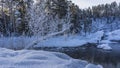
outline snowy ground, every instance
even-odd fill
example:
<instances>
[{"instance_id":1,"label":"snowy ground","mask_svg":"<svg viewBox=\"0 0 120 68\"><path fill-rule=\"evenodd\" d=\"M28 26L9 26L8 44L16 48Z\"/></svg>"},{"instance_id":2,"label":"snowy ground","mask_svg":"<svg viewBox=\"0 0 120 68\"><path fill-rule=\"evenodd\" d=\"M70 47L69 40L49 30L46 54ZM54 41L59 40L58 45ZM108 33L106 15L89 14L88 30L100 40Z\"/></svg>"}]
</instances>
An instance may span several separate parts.
<instances>
[{"instance_id":1,"label":"snowy ground","mask_svg":"<svg viewBox=\"0 0 120 68\"><path fill-rule=\"evenodd\" d=\"M62 53L53 52L41 51L26 50L16 51L11 50L3 48L0 48L0 68L102 68L102 66L100 65L96 65L89 63L85 61L74 59L73 59L66 55Z\"/></svg>"},{"instance_id":2,"label":"snowy ground","mask_svg":"<svg viewBox=\"0 0 120 68\"><path fill-rule=\"evenodd\" d=\"M116 30L108 33L108 40L113 40L120 41L120 29L118 30Z\"/></svg>"},{"instance_id":3,"label":"snowy ground","mask_svg":"<svg viewBox=\"0 0 120 68\"><path fill-rule=\"evenodd\" d=\"M112 48L108 45L110 44L100 44L102 45L98 45L97 48L98 48L106 50L112 50Z\"/></svg>"},{"instance_id":4,"label":"snowy ground","mask_svg":"<svg viewBox=\"0 0 120 68\"><path fill-rule=\"evenodd\" d=\"M85 44L89 42L90 43L97 43L97 41L99 41L101 37L102 35L103 37L103 31L99 31L93 34L88 35L86 36L74 35L67 37L68 36L63 36L51 37L45 40L40 41L37 45L33 46L34 47L47 47L45 46L50 47L69 47L80 46ZM0 47L14 49L23 49L29 45L34 43L32 42L39 39L39 37L26 37L20 36L22 37L11 37L7 38L9 37L5 38L6 37L0 38Z\"/></svg>"},{"instance_id":5,"label":"snowy ground","mask_svg":"<svg viewBox=\"0 0 120 68\"><path fill-rule=\"evenodd\" d=\"M83 45L87 43L99 43L97 42L104 44L114 43L110 41L113 40L118 40L119 42L120 38L120 30L116 30L108 33L107 32L107 37L108 35L107 39L103 40L101 40L101 38L104 34L104 31L99 31L95 33L85 36L76 35L68 36L63 36L51 37L44 40L39 41L36 45L32 46L35 47L70 47L79 46ZM41 38L39 37L26 37L22 36L20 37L8 37L10 38L6 37L0 38L0 47L14 49L18 49L16 50L21 49L25 49L23 48L30 46L28 45L33 44L33 41L37 41L37 40Z\"/></svg>"},{"instance_id":6,"label":"snowy ground","mask_svg":"<svg viewBox=\"0 0 120 68\"><path fill-rule=\"evenodd\" d=\"M97 47L101 49L109 50L113 50L112 49L109 45L109 44L114 43L119 43L120 41L120 29L110 32L107 33L107 37L106 38L108 39L104 40L103 39L100 43L102 44L97 46Z\"/></svg>"},{"instance_id":7,"label":"snowy ground","mask_svg":"<svg viewBox=\"0 0 120 68\"><path fill-rule=\"evenodd\" d=\"M41 42L34 47L45 47L43 46L52 47L50 46L59 47L68 47L81 46L87 43L97 43L97 41L99 41L101 37L102 35L103 37L103 31L100 31L96 32L96 33L85 36L76 35L67 37L65 36L56 37L50 38ZM96 37L93 37L94 36Z\"/></svg>"},{"instance_id":8,"label":"snowy ground","mask_svg":"<svg viewBox=\"0 0 120 68\"><path fill-rule=\"evenodd\" d=\"M0 47L4 48L15 49L20 50L18 49L23 49L32 42L38 38L39 37L26 37L22 36L20 37L4 37L0 38Z\"/></svg>"}]
</instances>

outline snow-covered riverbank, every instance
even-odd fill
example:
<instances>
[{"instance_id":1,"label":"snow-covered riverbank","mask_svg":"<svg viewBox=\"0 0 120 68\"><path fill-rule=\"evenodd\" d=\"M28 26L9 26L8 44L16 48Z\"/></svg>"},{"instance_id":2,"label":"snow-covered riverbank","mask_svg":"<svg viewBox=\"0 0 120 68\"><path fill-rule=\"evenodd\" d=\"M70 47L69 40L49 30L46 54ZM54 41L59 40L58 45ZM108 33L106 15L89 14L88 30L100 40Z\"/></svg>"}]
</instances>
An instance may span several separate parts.
<instances>
[{"instance_id":1,"label":"snow-covered riverbank","mask_svg":"<svg viewBox=\"0 0 120 68\"><path fill-rule=\"evenodd\" d=\"M9 67L22 68L37 68L35 67L40 68L38 67L43 68L102 68L102 66L98 65L96 65L89 63L86 61L81 60L73 59L66 55L61 53L53 52L42 51L28 50L13 51L13 50L6 49L4 48L19 49L23 49L30 44L31 44L36 40L40 38L38 37L12 37L8 38L2 37L4 38L0 38L0 47L4 47L2 48L0 48L0 67L3 68L11 68ZM98 43L102 44L96 47L101 48L107 50L111 50L112 48L107 44L112 43L114 43L110 40L112 39L116 40L114 38L118 37L117 40L119 40L120 35L118 34L119 30L115 30L117 31L109 32L108 35L105 40L100 39L104 36L104 32L103 31L99 31L95 33L85 36L76 35L72 36L63 36L51 37L43 40L35 44L33 47L72 47L81 46L88 43Z\"/></svg>"},{"instance_id":2,"label":"snow-covered riverbank","mask_svg":"<svg viewBox=\"0 0 120 68\"><path fill-rule=\"evenodd\" d=\"M62 53L53 52L41 51L27 50L15 51L3 48L0 48L0 68L102 68L102 66L100 65L96 65L89 63L86 61L81 60L73 59L70 57Z\"/></svg>"},{"instance_id":3,"label":"snow-covered riverbank","mask_svg":"<svg viewBox=\"0 0 120 68\"><path fill-rule=\"evenodd\" d=\"M103 35L103 31L98 31L98 32L85 36L76 35L66 36L62 36L52 37L42 40L33 46L34 47L70 47L81 46L88 43L97 43L97 41L101 41L100 40ZM0 38L0 47L8 48L13 49L23 49L29 45L34 43L32 42L39 39L39 37L8 37L10 38L6 37L2 37L4 38Z\"/></svg>"},{"instance_id":4,"label":"snow-covered riverbank","mask_svg":"<svg viewBox=\"0 0 120 68\"><path fill-rule=\"evenodd\" d=\"M0 47L14 49L18 49L16 50L21 49L25 49L23 48L28 47L32 44L35 44L31 47L72 47L81 46L88 43L95 43L106 44L107 46L104 46L104 48L103 47L103 44L102 47L99 47L105 49L106 49L105 47L109 48L107 47L109 47L110 50L111 48L109 46L108 44L111 43L115 43L110 40L119 41L120 39L119 40L120 34L119 35L120 30L116 30L114 31L107 33L107 36L105 40L102 39L102 38L104 35L105 34L104 31L99 31L95 33L89 35L83 36L78 35L62 36L56 36L47 38L40 41L36 43L32 42L34 41L38 41L37 40L41 39L41 37L23 37L25 36L17 37L6 37L0 38Z\"/></svg>"}]
</instances>

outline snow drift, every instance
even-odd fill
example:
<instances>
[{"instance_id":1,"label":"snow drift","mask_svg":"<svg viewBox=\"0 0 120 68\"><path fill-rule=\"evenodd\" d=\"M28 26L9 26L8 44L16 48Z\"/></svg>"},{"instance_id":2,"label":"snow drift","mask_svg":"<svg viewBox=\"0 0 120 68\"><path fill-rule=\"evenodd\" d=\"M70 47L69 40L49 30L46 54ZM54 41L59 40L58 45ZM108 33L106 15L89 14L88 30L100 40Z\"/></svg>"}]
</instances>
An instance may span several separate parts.
<instances>
[{"instance_id":1,"label":"snow drift","mask_svg":"<svg viewBox=\"0 0 120 68\"><path fill-rule=\"evenodd\" d=\"M113 31L108 33L108 40L115 41L120 41L120 29Z\"/></svg>"},{"instance_id":2,"label":"snow drift","mask_svg":"<svg viewBox=\"0 0 120 68\"><path fill-rule=\"evenodd\" d=\"M97 48L98 48L106 50L112 50L112 48L108 45L110 44L100 44L102 45L98 45Z\"/></svg>"},{"instance_id":3,"label":"snow drift","mask_svg":"<svg viewBox=\"0 0 120 68\"><path fill-rule=\"evenodd\" d=\"M91 65L88 65L88 62L80 60L70 58L70 57L62 53L53 52L41 51L27 50L15 51L7 49L1 48L0 49L0 68L90 68L91 66ZM100 68L100 66L94 65L92 64L92 67L94 66L96 68Z\"/></svg>"}]
</instances>

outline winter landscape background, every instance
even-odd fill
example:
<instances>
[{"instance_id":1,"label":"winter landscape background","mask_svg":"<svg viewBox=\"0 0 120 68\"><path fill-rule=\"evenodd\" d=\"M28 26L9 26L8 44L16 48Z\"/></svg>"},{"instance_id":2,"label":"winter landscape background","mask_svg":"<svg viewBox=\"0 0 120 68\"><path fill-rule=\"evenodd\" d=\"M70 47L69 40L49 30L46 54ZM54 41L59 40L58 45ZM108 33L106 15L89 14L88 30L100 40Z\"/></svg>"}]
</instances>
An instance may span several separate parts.
<instances>
[{"instance_id":1,"label":"winter landscape background","mask_svg":"<svg viewBox=\"0 0 120 68\"><path fill-rule=\"evenodd\" d=\"M73 1L67 0L0 0L0 62L0 68L12 68L10 67L17 68L50 68L120 68L120 59L119 61L120 53L119 51L120 45L120 2L119 0L113 1L115 0L104 0L106 1L101 0L97 1L93 0L71 0Z\"/></svg>"}]
</instances>

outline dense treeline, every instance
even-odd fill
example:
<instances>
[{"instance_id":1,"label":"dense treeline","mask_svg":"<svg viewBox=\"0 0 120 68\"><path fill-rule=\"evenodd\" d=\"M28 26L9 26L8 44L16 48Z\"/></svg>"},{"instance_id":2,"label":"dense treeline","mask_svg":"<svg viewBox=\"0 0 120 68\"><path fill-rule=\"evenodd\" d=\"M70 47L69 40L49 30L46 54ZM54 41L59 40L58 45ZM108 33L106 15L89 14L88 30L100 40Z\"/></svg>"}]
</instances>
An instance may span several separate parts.
<instances>
[{"instance_id":1,"label":"dense treeline","mask_svg":"<svg viewBox=\"0 0 120 68\"><path fill-rule=\"evenodd\" d=\"M30 25L31 24L30 28L32 29L33 33L33 34L38 35L38 34L41 35L45 35L50 34L52 33L61 31L68 28L70 29L66 31L65 34L71 34L78 33L80 28L79 19L80 15L79 14L79 10L78 6L74 5L71 1L63 0L39 0L41 1L37 1L36 4L33 5L33 7L30 7L32 8L28 10L31 10L32 9L32 11L30 11L31 19L29 21ZM34 13L35 16L33 16ZM33 14L31 14L32 12Z\"/></svg>"},{"instance_id":2,"label":"dense treeline","mask_svg":"<svg viewBox=\"0 0 120 68\"><path fill-rule=\"evenodd\" d=\"M28 35L26 36L35 35L39 35L41 36L61 31L67 28L69 28L65 34L67 33L68 34L84 33L84 34L93 32L99 30L97 26L99 24L98 20L102 20L99 22L103 22L104 19L104 25L110 25L111 30L112 30L115 24L113 23L116 23L116 25L119 25L120 21L120 4L115 3L117 2L113 2L110 4L103 4L89 8L85 9L79 9L79 7L70 1L64 0L36 0L35 2L31 0L1 0L0 5L0 32L1 36L13 36ZM113 22L116 20L118 20L117 22ZM120 26L117 26L117 30L119 27Z\"/></svg>"},{"instance_id":3,"label":"dense treeline","mask_svg":"<svg viewBox=\"0 0 120 68\"><path fill-rule=\"evenodd\" d=\"M107 25L109 27L109 25L114 26L115 24L113 23L118 23L115 25L119 25L120 21L120 4L115 3L117 2L113 2L110 4L103 4L96 6L90 7L86 9L81 9L80 14L80 21L83 23L84 27L83 29L85 33L87 32L91 32L91 31L96 29L99 27L93 28L98 25L104 25L103 24L103 23ZM112 30L112 28L113 27L108 28ZM117 20L117 22L113 22L116 20ZM102 29L101 27L100 29ZM100 23L101 21L101 24Z\"/></svg>"},{"instance_id":4,"label":"dense treeline","mask_svg":"<svg viewBox=\"0 0 120 68\"><path fill-rule=\"evenodd\" d=\"M26 18L27 16L26 12L27 14L27 7L29 0L27 3L27 0L26 1L24 0L1 0L0 3L0 7L1 5L0 10L0 27L1 25L0 30L0 34L4 36L16 36L24 34L27 34L29 31L28 22Z\"/></svg>"}]
</instances>

